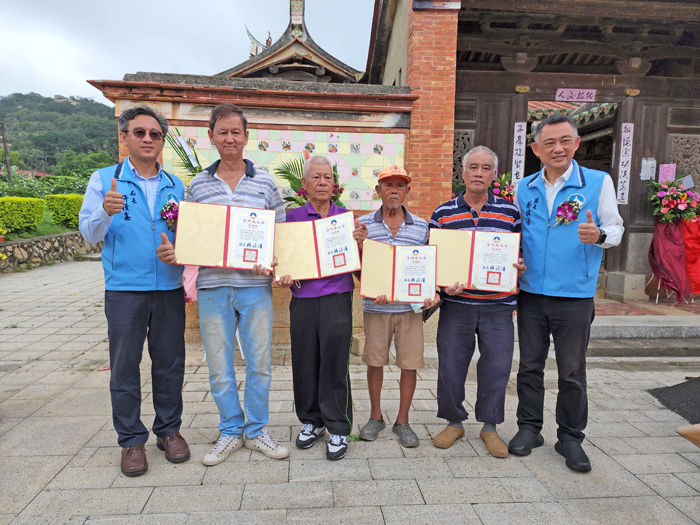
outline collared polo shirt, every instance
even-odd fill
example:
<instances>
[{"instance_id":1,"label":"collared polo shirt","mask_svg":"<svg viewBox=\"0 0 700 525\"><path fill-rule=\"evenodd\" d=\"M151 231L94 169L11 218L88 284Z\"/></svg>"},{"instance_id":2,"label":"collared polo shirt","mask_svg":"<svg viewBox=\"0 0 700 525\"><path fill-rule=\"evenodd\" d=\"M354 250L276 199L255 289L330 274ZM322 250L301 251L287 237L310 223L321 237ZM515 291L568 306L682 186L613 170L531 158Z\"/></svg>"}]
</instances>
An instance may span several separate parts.
<instances>
[{"instance_id":1,"label":"collared polo shirt","mask_svg":"<svg viewBox=\"0 0 700 525\"><path fill-rule=\"evenodd\" d=\"M348 273L316 279L295 281L292 285L291 290L292 294L298 298L311 298L324 296L341 293L350 292L354 290L354 284L352 273ZM321 219L321 214L316 211L312 204L309 201L305 206L294 209L286 213L286 222L297 222L310 221ZM337 206L331 202L328 216L337 215L349 211Z\"/></svg>"},{"instance_id":2,"label":"collared polo shirt","mask_svg":"<svg viewBox=\"0 0 700 525\"><path fill-rule=\"evenodd\" d=\"M162 166L156 161L158 172L156 176L149 178L145 178L141 176L131 162L128 156L125 161L131 171L132 175L142 189L147 198L148 203L152 218L155 219L155 212L156 200L158 189L162 176Z\"/></svg>"},{"instance_id":3,"label":"collared polo shirt","mask_svg":"<svg viewBox=\"0 0 700 525\"><path fill-rule=\"evenodd\" d=\"M460 193L457 197L439 206L434 212L430 220L429 228L437 228L463 230L479 230L517 233L521 232L521 220L519 211L516 205L505 199L496 197L489 190L488 200L478 213L468 205L464 198L464 192ZM493 304L499 304L516 305L518 295L499 292L470 290L459 295L453 296L442 293L444 300L476 305ZM468 264L468 261L455 261L455 264Z\"/></svg>"},{"instance_id":4,"label":"collared polo shirt","mask_svg":"<svg viewBox=\"0 0 700 525\"><path fill-rule=\"evenodd\" d=\"M426 221L410 213L402 206L405 218L394 239L389 228L384 222L382 213L383 205L376 212L362 216L359 220L367 226L369 239L397 246L406 245L427 245L429 230ZM386 305L376 305L370 298L363 298L363 311L373 313L384 313L391 314L412 311L411 303L390 303Z\"/></svg>"},{"instance_id":5,"label":"collared polo shirt","mask_svg":"<svg viewBox=\"0 0 700 525\"><path fill-rule=\"evenodd\" d=\"M274 210L276 214L276 222L285 222L285 211L282 198L273 177L265 171L255 168L251 161L245 159L246 167L245 174L234 190L216 174L220 161L215 162L212 166L196 175L190 184L187 200L193 202L227 205ZM203 289L224 286L243 287L266 286L270 285L273 277L256 276L252 270L242 270L223 268L200 267L197 280L197 289Z\"/></svg>"}]
</instances>

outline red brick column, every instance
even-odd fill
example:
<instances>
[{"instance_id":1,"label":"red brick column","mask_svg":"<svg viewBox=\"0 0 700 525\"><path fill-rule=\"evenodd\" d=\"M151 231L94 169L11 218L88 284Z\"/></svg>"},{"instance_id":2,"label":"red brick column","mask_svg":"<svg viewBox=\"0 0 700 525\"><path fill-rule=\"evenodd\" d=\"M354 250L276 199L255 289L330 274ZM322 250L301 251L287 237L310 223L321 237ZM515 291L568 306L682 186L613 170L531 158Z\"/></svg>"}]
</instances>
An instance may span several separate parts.
<instances>
[{"instance_id":1,"label":"red brick column","mask_svg":"<svg viewBox=\"0 0 700 525\"><path fill-rule=\"evenodd\" d=\"M412 181L408 202L408 209L427 220L438 205L450 199L453 160L455 96L458 9L437 9L415 10L410 6L409 18L407 60L407 83L411 88L413 94L420 96L413 106L406 161L407 168Z\"/></svg>"}]
</instances>

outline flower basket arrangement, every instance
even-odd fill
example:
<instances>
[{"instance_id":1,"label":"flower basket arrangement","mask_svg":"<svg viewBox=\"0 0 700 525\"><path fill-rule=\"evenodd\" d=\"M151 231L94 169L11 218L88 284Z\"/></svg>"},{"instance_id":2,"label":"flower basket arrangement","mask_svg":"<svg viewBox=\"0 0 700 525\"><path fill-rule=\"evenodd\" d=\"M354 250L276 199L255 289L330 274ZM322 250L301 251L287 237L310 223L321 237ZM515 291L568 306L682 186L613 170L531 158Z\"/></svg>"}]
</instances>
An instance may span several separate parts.
<instances>
[{"instance_id":1,"label":"flower basket arrangement","mask_svg":"<svg viewBox=\"0 0 700 525\"><path fill-rule=\"evenodd\" d=\"M496 179L492 183L489 189L495 196L514 202L515 185L511 183L512 176L511 175L511 171L503 174L498 175Z\"/></svg>"},{"instance_id":2,"label":"flower basket arrangement","mask_svg":"<svg viewBox=\"0 0 700 525\"><path fill-rule=\"evenodd\" d=\"M682 175L669 183L650 182L647 198L652 203L653 214L656 218L653 237L649 252L649 262L655 276L668 288L674 290L678 301L691 298L693 293L700 293L700 231L698 223L698 216L700 200L700 193L685 188Z\"/></svg>"}]
</instances>

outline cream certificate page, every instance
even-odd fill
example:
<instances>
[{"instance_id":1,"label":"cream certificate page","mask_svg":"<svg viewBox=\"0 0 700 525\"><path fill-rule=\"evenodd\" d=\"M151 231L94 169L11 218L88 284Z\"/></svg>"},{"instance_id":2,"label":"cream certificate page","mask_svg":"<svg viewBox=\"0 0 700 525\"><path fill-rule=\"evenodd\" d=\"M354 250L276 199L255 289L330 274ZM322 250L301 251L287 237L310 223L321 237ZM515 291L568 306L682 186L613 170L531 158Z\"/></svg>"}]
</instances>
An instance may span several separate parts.
<instances>
[{"instance_id":1,"label":"cream certificate page","mask_svg":"<svg viewBox=\"0 0 700 525\"><path fill-rule=\"evenodd\" d=\"M232 207L230 211L230 219L227 266L242 269L252 269L254 265L260 264L269 269L272 263L276 214L274 210L267 210L237 207Z\"/></svg>"},{"instance_id":2,"label":"cream certificate page","mask_svg":"<svg viewBox=\"0 0 700 525\"><path fill-rule=\"evenodd\" d=\"M394 300L400 302L407 302L418 303L434 297L436 288L436 268L437 250L435 246L395 246Z\"/></svg>"},{"instance_id":3,"label":"cream certificate page","mask_svg":"<svg viewBox=\"0 0 700 525\"><path fill-rule=\"evenodd\" d=\"M356 270L360 268L360 258L357 243L353 237L354 219L352 212L348 212L314 221L316 232L321 277L331 276Z\"/></svg>"},{"instance_id":4,"label":"cream certificate page","mask_svg":"<svg viewBox=\"0 0 700 525\"><path fill-rule=\"evenodd\" d=\"M474 231L474 250L473 255L471 289L508 292L515 291L517 287L517 269L512 266L518 259L520 234L493 232L484 232Z\"/></svg>"}]
</instances>

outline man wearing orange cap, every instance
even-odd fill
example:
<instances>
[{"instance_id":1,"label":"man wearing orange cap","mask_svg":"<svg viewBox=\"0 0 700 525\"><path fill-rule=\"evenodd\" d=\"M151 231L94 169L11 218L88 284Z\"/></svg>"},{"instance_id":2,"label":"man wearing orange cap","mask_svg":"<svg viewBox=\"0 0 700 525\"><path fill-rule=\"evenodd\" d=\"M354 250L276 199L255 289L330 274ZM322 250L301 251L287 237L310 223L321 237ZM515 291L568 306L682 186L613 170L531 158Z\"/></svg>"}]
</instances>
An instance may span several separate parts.
<instances>
[{"instance_id":1,"label":"man wearing orange cap","mask_svg":"<svg viewBox=\"0 0 700 525\"><path fill-rule=\"evenodd\" d=\"M367 378L371 408L369 422L360 429L360 439L372 442L387 425L383 420L380 400L383 381L383 366L389 363L389 351L393 336L396 349L396 365L401 369L399 410L393 429L404 447L415 447L419 445L418 437L408 424L408 415L416 385L416 371L424 367L423 352L423 315L421 311L416 312L410 303L390 303L384 295L373 300L363 297L364 323L366 340L363 360L367 365ZM382 206L376 212L360 217L360 221L368 227L368 239L394 245L427 245L429 229L426 221L408 212L403 204L410 190L410 179L404 169L396 165L385 168L380 172L375 190L382 200ZM426 308L433 306L434 302L428 299L422 306Z\"/></svg>"}]
</instances>

